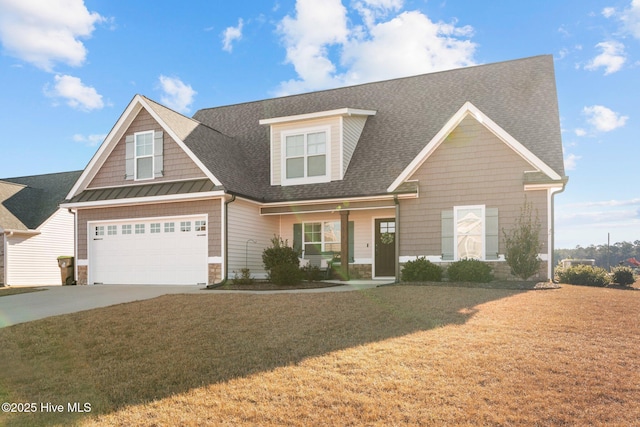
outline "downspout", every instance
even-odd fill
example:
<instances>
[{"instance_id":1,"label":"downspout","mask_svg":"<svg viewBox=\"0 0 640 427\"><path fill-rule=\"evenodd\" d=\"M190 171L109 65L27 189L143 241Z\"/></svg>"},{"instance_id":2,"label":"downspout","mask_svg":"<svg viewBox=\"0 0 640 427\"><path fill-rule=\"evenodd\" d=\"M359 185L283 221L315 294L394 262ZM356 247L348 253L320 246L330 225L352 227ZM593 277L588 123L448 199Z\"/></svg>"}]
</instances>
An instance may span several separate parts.
<instances>
[{"instance_id":1,"label":"downspout","mask_svg":"<svg viewBox=\"0 0 640 427\"><path fill-rule=\"evenodd\" d=\"M220 282L211 284L206 286L206 289L214 289L224 285L228 279L228 250L229 246L228 217L228 205L236 200L236 195L232 194L231 199L224 201L224 255L223 253L224 261L223 259L224 267L224 276Z\"/></svg>"},{"instance_id":2,"label":"downspout","mask_svg":"<svg viewBox=\"0 0 640 427\"><path fill-rule=\"evenodd\" d=\"M399 250L400 250L399 238L400 234L400 207L398 197L397 195L394 195L395 211L395 270L395 283L400 283L400 265L399 260L400 254Z\"/></svg>"},{"instance_id":3,"label":"downspout","mask_svg":"<svg viewBox=\"0 0 640 427\"><path fill-rule=\"evenodd\" d=\"M562 193L565 190L567 181L565 181L561 189L549 189L550 195L550 205L551 213L550 217L551 225L551 233L549 241L549 255L548 266L549 280L553 282L555 275L554 253L555 247L555 195Z\"/></svg>"},{"instance_id":4,"label":"downspout","mask_svg":"<svg viewBox=\"0 0 640 427\"><path fill-rule=\"evenodd\" d=\"M77 286L78 280L78 255L77 226L78 228L77 219L77 213L74 209L68 208L68 212L73 215L74 219L74 259L73 263L74 273L74 281Z\"/></svg>"}]
</instances>

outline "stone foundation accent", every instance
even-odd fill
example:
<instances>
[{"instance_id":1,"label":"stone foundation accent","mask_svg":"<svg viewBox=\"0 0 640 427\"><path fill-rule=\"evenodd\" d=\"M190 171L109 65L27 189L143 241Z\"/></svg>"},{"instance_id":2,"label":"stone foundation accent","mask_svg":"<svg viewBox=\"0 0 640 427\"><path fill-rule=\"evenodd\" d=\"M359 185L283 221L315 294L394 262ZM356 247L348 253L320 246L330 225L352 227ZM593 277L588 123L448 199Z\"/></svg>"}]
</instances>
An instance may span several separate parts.
<instances>
[{"instance_id":1,"label":"stone foundation accent","mask_svg":"<svg viewBox=\"0 0 640 427\"><path fill-rule=\"evenodd\" d=\"M372 266L369 264L349 264L349 275L351 280L364 279L372 279ZM342 280L340 273L339 266L332 270L331 280Z\"/></svg>"},{"instance_id":2,"label":"stone foundation accent","mask_svg":"<svg viewBox=\"0 0 640 427\"><path fill-rule=\"evenodd\" d=\"M79 285L87 285L88 283L88 266L77 266L77 272L78 276L76 280L78 286Z\"/></svg>"},{"instance_id":3,"label":"stone foundation accent","mask_svg":"<svg viewBox=\"0 0 640 427\"><path fill-rule=\"evenodd\" d=\"M218 263L214 263L216 264L208 264L208 284L210 284L219 283L222 279L222 265Z\"/></svg>"},{"instance_id":4,"label":"stone foundation accent","mask_svg":"<svg viewBox=\"0 0 640 427\"><path fill-rule=\"evenodd\" d=\"M520 281L523 280L511 274L511 270L508 264L503 261L486 261L492 268L492 273L494 277L494 280L503 281ZM526 280L529 281L545 281L549 279L547 276L547 261L542 261L538 273ZM435 263L444 269L446 274L446 270L451 263L452 262L445 262L443 263ZM401 264L401 272L404 265L405 264Z\"/></svg>"}]
</instances>

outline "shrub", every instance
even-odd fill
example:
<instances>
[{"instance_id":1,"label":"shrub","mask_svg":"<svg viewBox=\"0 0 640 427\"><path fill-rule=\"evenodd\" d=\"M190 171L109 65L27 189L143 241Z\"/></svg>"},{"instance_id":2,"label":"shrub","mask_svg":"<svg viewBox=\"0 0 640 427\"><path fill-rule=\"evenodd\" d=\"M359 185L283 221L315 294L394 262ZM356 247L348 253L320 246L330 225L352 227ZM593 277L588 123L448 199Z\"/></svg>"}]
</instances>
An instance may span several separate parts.
<instances>
[{"instance_id":1,"label":"shrub","mask_svg":"<svg viewBox=\"0 0 640 427\"><path fill-rule=\"evenodd\" d=\"M525 280L537 273L541 265L541 261L538 256L541 249L540 238L539 240L541 225L536 213L535 220L532 216L532 208L531 204L526 202L521 209L520 215L516 220L514 228L510 230L509 234L503 229L505 245L505 258L508 265L510 266L512 274Z\"/></svg>"},{"instance_id":2,"label":"shrub","mask_svg":"<svg viewBox=\"0 0 640 427\"><path fill-rule=\"evenodd\" d=\"M422 257L412 261L408 261L403 267L401 275L401 280L404 282L420 282L433 281L437 282L441 281L443 273L443 269L439 266Z\"/></svg>"},{"instance_id":3,"label":"shrub","mask_svg":"<svg viewBox=\"0 0 640 427\"><path fill-rule=\"evenodd\" d=\"M292 265L296 267L296 270L299 266L299 255L292 247L288 246L288 241L278 236L274 236L271 240L271 246L263 251L262 258L265 269L270 273L275 266L282 265Z\"/></svg>"},{"instance_id":4,"label":"shrub","mask_svg":"<svg viewBox=\"0 0 640 427\"><path fill-rule=\"evenodd\" d=\"M277 285L284 286L294 286L300 283L303 277L303 272L297 265L289 264L280 264L272 267L269 274L269 280L273 283Z\"/></svg>"},{"instance_id":5,"label":"shrub","mask_svg":"<svg viewBox=\"0 0 640 427\"><path fill-rule=\"evenodd\" d=\"M603 287L610 283L610 277L605 269L589 265L576 265L563 269L558 269L556 273L558 281L562 283L579 285Z\"/></svg>"},{"instance_id":6,"label":"shrub","mask_svg":"<svg viewBox=\"0 0 640 427\"><path fill-rule=\"evenodd\" d=\"M472 282L485 283L493 281L492 270L490 265L481 261L473 259L464 259L453 263L448 267L447 272L449 280L457 282Z\"/></svg>"},{"instance_id":7,"label":"shrub","mask_svg":"<svg viewBox=\"0 0 640 427\"><path fill-rule=\"evenodd\" d=\"M302 272L303 279L311 282L315 282L320 281L324 278L323 273L318 266L307 265L301 268Z\"/></svg>"},{"instance_id":8,"label":"shrub","mask_svg":"<svg viewBox=\"0 0 640 427\"><path fill-rule=\"evenodd\" d=\"M251 276L250 269L246 268L241 269L241 271L239 275L238 272L234 271L234 277L231 282L235 285L250 285L254 283L254 279Z\"/></svg>"},{"instance_id":9,"label":"shrub","mask_svg":"<svg viewBox=\"0 0 640 427\"><path fill-rule=\"evenodd\" d=\"M631 285L635 282L635 278L632 270L628 267L624 267L620 266L622 267L617 267L613 269L613 282L622 285Z\"/></svg>"}]
</instances>

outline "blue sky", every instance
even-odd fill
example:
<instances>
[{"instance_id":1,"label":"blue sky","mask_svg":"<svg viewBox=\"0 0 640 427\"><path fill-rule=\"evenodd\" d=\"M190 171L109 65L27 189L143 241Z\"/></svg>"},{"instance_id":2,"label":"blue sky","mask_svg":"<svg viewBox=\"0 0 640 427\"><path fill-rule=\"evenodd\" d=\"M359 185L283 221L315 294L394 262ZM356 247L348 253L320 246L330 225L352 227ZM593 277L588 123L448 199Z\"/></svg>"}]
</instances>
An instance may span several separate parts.
<instances>
[{"instance_id":1,"label":"blue sky","mask_svg":"<svg viewBox=\"0 0 640 427\"><path fill-rule=\"evenodd\" d=\"M546 54L554 55L566 169L570 179L566 191L556 197L556 248L568 248L606 243L609 232L612 242L640 240L640 95L640 0L542 0L538 2L442 0L311 0L151 2L94 0L0 0L0 178L83 169L135 94L143 94L189 116L197 109L430 72Z\"/></svg>"}]
</instances>

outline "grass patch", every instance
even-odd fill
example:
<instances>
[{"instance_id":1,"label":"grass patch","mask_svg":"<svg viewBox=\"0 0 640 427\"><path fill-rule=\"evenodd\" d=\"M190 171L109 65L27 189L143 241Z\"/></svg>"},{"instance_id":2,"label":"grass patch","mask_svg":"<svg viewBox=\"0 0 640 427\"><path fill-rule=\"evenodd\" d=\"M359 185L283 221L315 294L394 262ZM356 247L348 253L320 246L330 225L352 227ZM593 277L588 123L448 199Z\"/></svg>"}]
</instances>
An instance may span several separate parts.
<instances>
[{"instance_id":1,"label":"grass patch","mask_svg":"<svg viewBox=\"0 0 640 427\"><path fill-rule=\"evenodd\" d=\"M45 289L38 288L32 287L0 287L0 297L20 294L33 292L44 291Z\"/></svg>"},{"instance_id":2,"label":"grass patch","mask_svg":"<svg viewBox=\"0 0 640 427\"><path fill-rule=\"evenodd\" d=\"M613 289L567 286L546 292L425 286L388 286L359 292L267 295L235 294L174 295L11 326L0 330L0 398L10 402L91 402L91 414L0 414L1 425L365 425L633 425L640 417L640 325L632 319L640 317L640 293Z\"/></svg>"}]
</instances>

